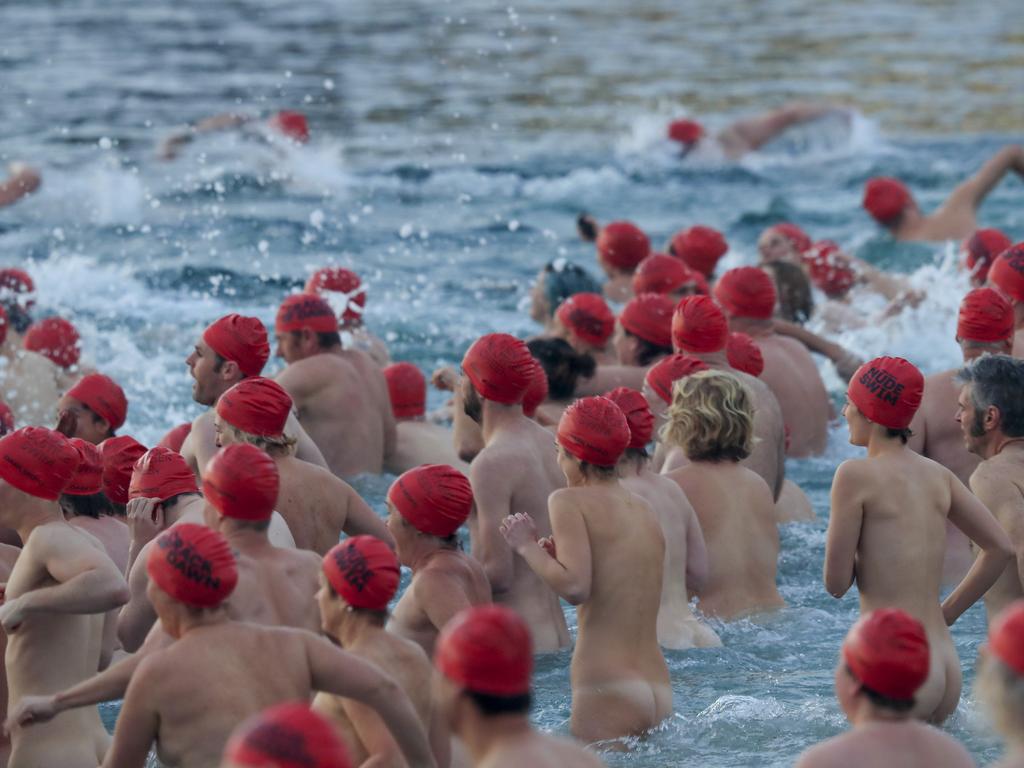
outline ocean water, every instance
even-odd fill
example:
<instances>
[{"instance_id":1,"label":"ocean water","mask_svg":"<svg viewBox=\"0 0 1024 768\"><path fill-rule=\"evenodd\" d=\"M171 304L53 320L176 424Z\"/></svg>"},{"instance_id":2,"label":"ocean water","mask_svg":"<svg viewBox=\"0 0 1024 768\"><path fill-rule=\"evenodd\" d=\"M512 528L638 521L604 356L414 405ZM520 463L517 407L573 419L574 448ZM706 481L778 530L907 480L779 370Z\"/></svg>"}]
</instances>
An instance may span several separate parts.
<instances>
[{"instance_id":1,"label":"ocean water","mask_svg":"<svg viewBox=\"0 0 1024 768\"><path fill-rule=\"evenodd\" d=\"M723 267L753 262L759 230L787 218L883 267L905 273L927 295L923 305L891 321L842 334L839 340L861 354L900 353L930 372L955 365L954 311L966 287L952 244L900 245L880 234L858 205L864 180L879 173L902 176L928 209L1002 144L1024 139L1024 12L1016 0L816 3L812 0L693 2L420 2L201 0L156 3L10 0L0 13L6 31L0 44L0 161L27 160L43 169L40 193L0 213L2 262L26 267L37 281L40 312L66 314L80 327L87 360L125 385L131 403L125 431L152 445L169 427L197 415L184 360L202 327L228 310L257 314L270 326L278 301L325 263L353 266L369 285L368 326L388 340L394 357L431 367L456 363L474 337L494 329L524 335L537 331L523 310L532 277L547 260L565 256L597 272L592 249L574 236L575 213L636 220L659 246L677 229L699 222L722 229L732 246ZM811 495L819 520L783 529L779 579L788 608L770 617L720 626L723 649L669 654L677 712L661 731L608 762L617 765L789 765L805 747L845 728L831 689L838 644L858 611L854 595L835 602L822 588L821 573L830 481L836 464L855 453L837 424L826 456L788 464L790 475ZM667 119L697 115L711 127L790 99L829 100L853 109L850 125L831 119L798 129L736 164L698 155L680 163L661 134ZM303 109L310 117L312 141L301 149L270 144L251 134L206 136L169 164L155 159L154 144L175 126L229 109L262 116L281 108ZM984 763L999 753L969 694L984 615L975 607L953 629L967 680L965 699L948 727ZM539 661L535 721L564 733L569 713L567 652ZM1024 184L1011 178L982 207L980 221L1024 238ZM362 478L356 485L380 509L390 478ZM843 385L825 365L822 373L838 399Z\"/></svg>"}]
</instances>

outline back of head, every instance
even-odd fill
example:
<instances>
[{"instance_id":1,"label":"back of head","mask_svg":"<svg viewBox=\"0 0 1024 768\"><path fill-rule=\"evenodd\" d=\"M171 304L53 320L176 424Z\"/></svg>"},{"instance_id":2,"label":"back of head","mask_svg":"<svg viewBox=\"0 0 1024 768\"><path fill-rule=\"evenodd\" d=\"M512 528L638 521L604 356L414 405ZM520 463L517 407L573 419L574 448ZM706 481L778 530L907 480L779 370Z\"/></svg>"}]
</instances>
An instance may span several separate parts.
<instances>
[{"instance_id":1,"label":"back of head","mask_svg":"<svg viewBox=\"0 0 1024 768\"><path fill-rule=\"evenodd\" d=\"M666 295L649 293L636 296L625 305L619 316L619 321L625 331L652 346L658 355L665 354L671 349L672 339L671 331L674 301ZM645 365L651 361L642 359L638 364Z\"/></svg>"},{"instance_id":2,"label":"back of head","mask_svg":"<svg viewBox=\"0 0 1024 768\"><path fill-rule=\"evenodd\" d=\"M704 136L705 132L702 125L696 121L684 118L675 120L670 123L667 128L667 138L682 145L683 151L685 153L689 152L700 140Z\"/></svg>"},{"instance_id":3,"label":"back of head","mask_svg":"<svg viewBox=\"0 0 1024 768\"><path fill-rule=\"evenodd\" d=\"M671 403L674 384L681 379L692 374L709 369L707 365L697 358L680 353L676 353L661 360L649 369L645 376L645 384L667 404Z\"/></svg>"},{"instance_id":4,"label":"back of head","mask_svg":"<svg viewBox=\"0 0 1024 768\"><path fill-rule=\"evenodd\" d=\"M728 362L730 367L758 378L763 371L765 365L763 356L760 349L751 337L744 333L730 333L726 348Z\"/></svg>"},{"instance_id":5,"label":"back of head","mask_svg":"<svg viewBox=\"0 0 1024 768\"><path fill-rule=\"evenodd\" d=\"M601 291L601 284L581 267L564 259L558 259L545 265L541 278L541 287L546 299L552 315L561 303L569 297L578 293L597 293Z\"/></svg>"},{"instance_id":6,"label":"back of head","mask_svg":"<svg viewBox=\"0 0 1024 768\"><path fill-rule=\"evenodd\" d=\"M300 112L288 110L283 110L276 113L270 120L271 127L290 139L299 143L305 143L309 138L308 122L306 116Z\"/></svg>"},{"instance_id":7,"label":"back of head","mask_svg":"<svg viewBox=\"0 0 1024 768\"><path fill-rule=\"evenodd\" d=\"M842 646L842 657L850 673L860 684L875 706L898 711L907 711L913 707L915 694L928 677L930 660L928 639L923 625L907 613L898 609L875 610L864 616L851 628Z\"/></svg>"},{"instance_id":8,"label":"back of head","mask_svg":"<svg viewBox=\"0 0 1024 768\"><path fill-rule=\"evenodd\" d=\"M603 297L596 293L578 293L566 299L557 309L556 317L567 330L585 343L595 347L602 348L606 345L614 330L615 318Z\"/></svg>"},{"instance_id":9,"label":"back of head","mask_svg":"<svg viewBox=\"0 0 1024 768\"><path fill-rule=\"evenodd\" d=\"M389 603L397 591L400 578L400 565L394 551L382 541L371 536L361 535L349 538L331 548L323 558L322 565L325 578L333 591L350 607L375 612L386 612Z\"/></svg>"},{"instance_id":10,"label":"back of head","mask_svg":"<svg viewBox=\"0 0 1024 768\"><path fill-rule=\"evenodd\" d=\"M427 384L424 374L418 367L408 362L397 362L384 368L383 372L387 385L392 411L396 419L411 419L425 415L426 410Z\"/></svg>"},{"instance_id":11,"label":"back of head","mask_svg":"<svg viewBox=\"0 0 1024 768\"><path fill-rule=\"evenodd\" d=\"M541 366L546 374L548 386L548 397L555 400L567 400L574 394L577 382L580 377L586 378L592 376L596 368L596 362L590 354L578 352L564 340L559 338L537 338L527 343L528 350Z\"/></svg>"},{"instance_id":12,"label":"back of head","mask_svg":"<svg viewBox=\"0 0 1024 768\"><path fill-rule=\"evenodd\" d=\"M203 493L208 502L224 517L242 521L257 522L270 521L279 496L279 475L276 463L264 451L253 445L245 443L236 443L221 448L208 462L203 475Z\"/></svg>"},{"instance_id":13,"label":"back of head","mask_svg":"<svg viewBox=\"0 0 1024 768\"><path fill-rule=\"evenodd\" d=\"M998 289L1014 303L1024 303L1024 242L1014 245L1002 253L995 259L988 276L989 283Z\"/></svg>"},{"instance_id":14,"label":"back of head","mask_svg":"<svg viewBox=\"0 0 1024 768\"><path fill-rule=\"evenodd\" d=\"M726 271L715 285L713 292L716 299L731 317L735 317L762 320L771 318L776 305L776 294L774 282L765 271L757 267L740 267Z\"/></svg>"},{"instance_id":15,"label":"back of head","mask_svg":"<svg viewBox=\"0 0 1024 768\"><path fill-rule=\"evenodd\" d=\"M968 293L961 302L959 309L956 336L958 341L979 345L1012 345L1014 334L1014 315L1013 308L999 292L990 288L976 288Z\"/></svg>"},{"instance_id":16,"label":"back of head","mask_svg":"<svg viewBox=\"0 0 1024 768\"><path fill-rule=\"evenodd\" d=\"M630 440L626 448L635 451L640 451L644 450L652 438L654 426L654 416L646 399L641 392L627 387L620 387L608 392L605 396L619 407L625 416L630 433Z\"/></svg>"},{"instance_id":17,"label":"back of head","mask_svg":"<svg viewBox=\"0 0 1024 768\"><path fill-rule=\"evenodd\" d=\"M103 461L103 491L110 501L117 505L126 505L130 499L129 492L135 464L147 451L146 447L130 436L123 435L107 439L99 445Z\"/></svg>"},{"instance_id":18,"label":"back of head","mask_svg":"<svg viewBox=\"0 0 1024 768\"><path fill-rule=\"evenodd\" d=\"M3 437L0 441L0 479L25 494L48 501L56 501L72 481L81 460L80 454L65 436L58 432L46 428L29 426L22 428Z\"/></svg>"},{"instance_id":19,"label":"back of head","mask_svg":"<svg viewBox=\"0 0 1024 768\"><path fill-rule=\"evenodd\" d=\"M863 207L881 225L891 229L898 226L906 209L912 202L912 197L907 187L897 179L889 177L876 177L869 180L864 188Z\"/></svg>"},{"instance_id":20,"label":"back of head","mask_svg":"<svg viewBox=\"0 0 1024 768\"><path fill-rule=\"evenodd\" d=\"M203 340L222 359L233 362L237 365L243 376L256 376L261 373L270 355L270 348L266 330L262 322L257 318L233 313L220 318L205 329L203 333Z\"/></svg>"},{"instance_id":21,"label":"back of head","mask_svg":"<svg viewBox=\"0 0 1024 768\"><path fill-rule=\"evenodd\" d=\"M650 254L650 242L648 237L641 229L631 222L625 221L614 221L603 227L596 242L599 258L603 263L622 271L632 273L640 262Z\"/></svg>"},{"instance_id":22,"label":"back of head","mask_svg":"<svg viewBox=\"0 0 1024 768\"><path fill-rule=\"evenodd\" d=\"M198 494L199 492L194 473L180 453L158 446L148 451L140 457L133 468L128 494L129 499L144 498L154 498L164 502L184 494Z\"/></svg>"},{"instance_id":23,"label":"back of head","mask_svg":"<svg viewBox=\"0 0 1024 768\"><path fill-rule=\"evenodd\" d=\"M275 332L279 334L307 331L317 334L337 334L339 330L339 320L330 306L323 298L314 294L304 293L288 296L280 305L275 321Z\"/></svg>"},{"instance_id":24,"label":"back of head","mask_svg":"<svg viewBox=\"0 0 1024 768\"><path fill-rule=\"evenodd\" d=\"M713 228L698 225L679 232L673 236L670 247L671 254L682 259L687 265L701 273L706 277L710 278L713 273L718 262L728 251L728 245L722 234Z\"/></svg>"},{"instance_id":25,"label":"back of head","mask_svg":"<svg viewBox=\"0 0 1024 768\"><path fill-rule=\"evenodd\" d=\"M905 359L893 357L879 357L864 364L856 371L850 381L847 392L848 398L867 419L892 431L901 432L907 430L922 400L925 379L918 368Z\"/></svg>"},{"instance_id":26,"label":"back of head","mask_svg":"<svg viewBox=\"0 0 1024 768\"><path fill-rule=\"evenodd\" d=\"M247 434L263 437L276 437L283 434L293 403L292 398L278 383L271 379L257 376L241 380L221 395L217 402L216 413L226 423Z\"/></svg>"},{"instance_id":27,"label":"back of head","mask_svg":"<svg viewBox=\"0 0 1024 768\"><path fill-rule=\"evenodd\" d=\"M233 768L351 768L347 746L338 734L334 725L306 702L295 702L276 705L246 720L234 730L225 748L223 760Z\"/></svg>"},{"instance_id":28,"label":"back of head","mask_svg":"<svg viewBox=\"0 0 1024 768\"><path fill-rule=\"evenodd\" d=\"M986 282L990 268L997 257L1012 246L1012 241L998 229L987 228L977 230L961 244L961 250L965 255L965 265L971 276L972 283L976 285L982 285Z\"/></svg>"},{"instance_id":29,"label":"back of head","mask_svg":"<svg viewBox=\"0 0 1024 768\"><path fill-rule=\"evenodd\" d=\"M214 608L222 604L234 590L238 577L237 564L231 547L222 534L206 526L190 523L179 523L166 530L154 540L146 562L147 573L156 586L174 600L192 608Z\"/></svg>"},{"instance_id":30,"label":"back of head","mask_svg":"<svg viewBox=\"0 0 1024 768\"><path fill-rule=\"evenodd\" d=\"M509 334L493 333L480 337L467 351L462 361L462 369L476 391L483 399L506 405L521 403L531 383L533 372L533 359L525 343Z\"/></svg>"},{"instance_id":31,"label":"back of head","mask_svg":"<svg viewBox=\"0 0 1024 768\"><path fill-rule=\"evenodd\" d=\"M305 292L310 293L328 292L332 294L340 295L343 305L340 310L342 324L346 326L357 324L362 321L366 300L366 289L362 284L361 280L355 272L341 267L327 267L318 270L310 277L305 286Z\"/></svg>"},{"instance_id":32,"label":"back of head","mask_svg":"<svg viewBox=\"0 0 1024 768\"><path fill-rule=\"evenodd\" d=\"M812 283L830 298L838 299L846 295L855 283L857 276L850 261L835 242L830 240L823 240L815 243L803 253L802 259Z\"/></svg>"},{"instance_id":33,"label":"back of head","mask_svg":"<svg viewBox=\"0 0 1024 768\"><path fill-rule=\"evenodd\" d=\"M578 399L564 411L557 428L557 440L563 449L581 462L603 468L611 468L615 466L630 443L631 433L625 416L619 406L606 397L597 396Z\"/></svg>"},{"instance_id":34,"label":"back of head","mask_svg":"<svg viewBox=\"0 0 1024 768\"><path fill-rule=\"evenodd\" d=\"M473 504L473 491L468 479L456 469L448 465L423 464L404 473L391 485L387 498L403 518L421 533L446 538L453 535L469 517Z\"/></svg>"},{"instance_id":35,"label":"back of head","mask_svg":"<svg viewBox=\"0 0 1024 768\"><path fill-rule=\"evenodd\" d=\"M733 374L721 371L705 370L683 378L674 385L672 402L668 412L668 421L662 432L663 439L681 447L690 461L741 461L749 456L753 447L753 399L747 387Z\"/></svg>"},{"instance_id":36,"label":"back of head","mask_svg":"<svg viewBox=\"0 0 1024 768\"><path fill-rule=\"evenodd\" d=\"M23 342L25 349L41 354L49 359L56 365L62 368L70 368L78 363L81 350L80 337L74 325L61 317L49 317L35 323L26 331Z\"/></svg>"},{"instance_id":37,"label":"back of head","mask_svg":"<svg viewBox=\"0 0 1024 768\"><path fill-rule=\"evenodd\" d=\"M680 301L676 308L672 317L671 328L673 347L678 352L697 354L711 354L723 350L726 345L729 331L727 319L722 311L710 296L690 296Z\"/></svg>"},{"instance_id":38,"label":"back of head","mask_svg":"<svg viewBox=\"0 0 1024 768\"><path fill-rule=\"evenodd\" d=\"M989 409L997 409L999 417L999 430L1007 437L1024 437L1024 361L1005 355L983 355L964 366L957 374L957 382L969 385L974 409L981 419Z\"/></svg>"}]
</instances>

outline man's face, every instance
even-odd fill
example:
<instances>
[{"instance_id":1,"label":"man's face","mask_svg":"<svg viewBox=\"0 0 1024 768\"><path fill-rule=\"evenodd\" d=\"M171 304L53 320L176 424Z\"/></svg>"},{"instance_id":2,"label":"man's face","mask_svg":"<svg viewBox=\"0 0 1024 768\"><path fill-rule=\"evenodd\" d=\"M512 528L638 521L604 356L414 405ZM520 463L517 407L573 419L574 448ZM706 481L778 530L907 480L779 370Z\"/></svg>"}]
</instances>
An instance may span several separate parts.
<instances>
[{"instance_id":1,"label":"man's face","mask_svg":"<svg viewBox=\"0 0 1024 768\"><path fill-rule=\"evenodd\" d=\"M307 348L307 339L308 331L301 332L293 332L275 333L276 349L276 355L282 358L289 364L303 359L311 355Z\"/></svg>"},{"instance_id":2,"label":"man's face","mask_svg":"<svg viewBox=\"0 0 1024 768\"><path fill-rule=\"evenodd\" d=\"M463 376L462 382L463 392L463 407L466 415L478 424L482 424L482 411L483 405L482 400L467 376Z\"/></svg>"},{"instance_id":3,"label":"man's face","mask_svg":"<svg viewBox=\"0 0 1024 768\"><path fill-rule=\"evenodd\" d=\"M58 411L61 415L61 424L72 427L65 433L68 438L76 437L97 445L102 442L110 436L109 424L103 419L98 416L89 408L74 398L65 395L58 401Z\"/></svg>"},{"instance_id":4,"label":"man's face","mask_svg":"<svg viewBox=\"0 0 1024 768\"><path fill-rule=\"evenodd\" d=\"M196 344L192 352L185 360L190 369L190 373L194 380L192 391L193 400L208 407L214 405L217 399L225 390L225 382L222 375L222 371L217 364L217 355L201 338Z\"/></svg>"},{"instance_id":5,"label":"man's face","mask_svg":"<svg viewBox=\"0 0 1024 768\"><path fill-rule=\"evenodd\" d=\"M956 421L960 424L964 440L965 446L969 452L979 454L986 434L986 430L984 422L984 413L974 407L972 392L972 385L968 384L962 387L958 397L958 407L955 415Z\"/></svg>"}]
</instances>

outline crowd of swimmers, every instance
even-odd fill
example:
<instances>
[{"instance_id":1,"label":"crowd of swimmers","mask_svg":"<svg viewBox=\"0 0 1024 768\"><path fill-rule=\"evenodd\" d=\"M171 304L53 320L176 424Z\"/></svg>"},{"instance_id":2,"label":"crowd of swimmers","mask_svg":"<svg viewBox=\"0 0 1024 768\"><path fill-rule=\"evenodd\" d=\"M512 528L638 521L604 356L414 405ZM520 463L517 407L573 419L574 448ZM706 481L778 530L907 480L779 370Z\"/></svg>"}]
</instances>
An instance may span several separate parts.
<instances>
[{"instance_id":1,"label":"crowd of swimmers","mask_svg":"<svg viewBox=\"0 0 1024 768\"><path fill-rule=\"evenodd\" d=\"M971 605L984 600L989 624L976 690L1009 748L1004 765L1024 765L1024 302L1024 246L976 223L975 209L1006 172L1024 175L1024 149L1001 150L932 214L922 213L901 181L883 178L867 182L863 207L898 240L959 240L972 288L961 303L955 331L965 365L925 378L910 360L884 356L864 361L829 339L830 331L869 321L856 311L865 294L881 296L890 315L921 301L902 276L881 272L791 223L773 224L758 239L760 263L717 272L729 245L719 231L698 224L675 234L660 253L636 224L580 216L578 232L593 243L604 283L565 259L546 264L533 286L531 313L542 329L529 341L494 331L474 340L458 366L425 373L409 362L391 362L388 347L362 320L367 294L356 272L333 266L315 272L302 292L282 297L270 338L261 320L232 313L214 320L182 354L202 413L149 448L122 432L130 404L117 381L83 364L77 328L65 317L37 317L32 276L14 266L0 271L0 418L0 564L6 764L16 768L142 768L154 748L161 764L183 768L403 766L600 766L602 750L619 749L657 727L673 713L672 683L663 653L721 645L714 626L778 609L779 525L815 517L805 493L785 475L785 459L822 455L836 414L813 355L823 355L849 383L842 412L861 457L842 462L833 479L823 574L824 588L837 599L856 586L862 614L839 649L834 691L852 729L803 753L798 766L972 766L967 750L938 728L961 701L961 666L950 628ZM571 645L563 603L575 605L570 741L541 732L529 722L533 658ZM729 156L760 146L781 129L822 112L793 107L715 136ZM345 480L361 473L394 473L383 520ZM253 127L255 121L220 115L170 138L161 153L169 159L203 131ZM697 122L672 123L668 134L687 154L709 140ZM281 113L263 126L304 142L309 128L299 113ZM124 699L111 737L96 705ZM262 376L273 343L286 366L274 379ZM448 405L427 413L429 385L447 392ZM814 316L826 332L814 334L803 325ZM402 566L412 578L399 594Z\"/></svg>"}]
</instances>

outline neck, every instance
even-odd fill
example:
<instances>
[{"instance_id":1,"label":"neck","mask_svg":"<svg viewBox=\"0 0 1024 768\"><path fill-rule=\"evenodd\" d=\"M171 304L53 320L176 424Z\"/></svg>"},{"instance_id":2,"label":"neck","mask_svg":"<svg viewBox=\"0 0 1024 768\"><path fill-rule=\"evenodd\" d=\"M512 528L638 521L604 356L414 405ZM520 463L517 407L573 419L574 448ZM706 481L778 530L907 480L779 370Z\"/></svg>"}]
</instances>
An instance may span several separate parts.
<instances>
[{"instance_id":1,"label":"neck","mask_svg":"<svg viewBox=\"0 0 1024 768\"><path fill-rule=\"evenodd\" d=\"M850 721L855 727L878 723L901 723L910 721L910 714L906 712L897 712L893 710L876 707L864 698L850 717Z\"/></svg>"},{"instance_id":2,"label":"neck","mask_svg":"<svg viewBox=\"0 0 1024 768\"><path fill-rule=\"evenodd\" d=\"M421 569L423 566L439 552L448 548L441 539L435 536L423 535L416 537L416 542L412 547L412 552L408 556L403 564L408 566L414 573Z\"/></svg>"},{"instance_id":3,"label":"neck","mask_svg":"<svg viewBox=\"0 0 1024 768\"><path fill-rule=\"evenodd\" d=\"M221 531L230 544L241 551L250 552L263 549L272 548L269 539L267 530L256 530L252 528L239 526L236 521L222 517L220 527Z\"/></svg>"},{"instance_id":4,"label":"neck","mask_svg":"<svg viewBox=\"0 0 1024 768\"><path fill-rule=\"evenodd\" d=\"M991 440L988 443L983 453L983 458L988 459L992 458L1005 452L1009 453L1024 454L1024 437L1009 437L1000 433L997 435L993 435Z\"/></svg>"},{"instance_id":5,"label":"neck","mask_svg":"<svg viewBox=\"0 0 1024 768\"><path fill-rule=\"evenodd\" d=\"M481 431L485 445L489 444L494 436L500 432L514 427L524 421L528 421L522 411L522 405L504 405L486 399L483 403Z\"/></svg>"},{"instance_id":6,"label":"neck","mask_svg":"<svg viewBox=\"0 0 1024 768\"><path fill-rule=\"evenodd\" d=\"M219 606L214 610L207 610L195 612L188 612L183 607L179 615L170 622L165 622L162 617L160 620L167 632L176 638L180 638L189 632L222 623L226 620L226 614L223 608ZM169 628L168 623L172 624Z\"/></svg>"},{"instance_id":7,"label":"neck","mask_svg":"<svg viewBox=\"0 0 1024 768\"><path fill-rule=\"evenodd\" d=\"M197 495L185 500L179 501L170 509L164 508L165 520L165 528L177 523L188 517L190 522L204 523L203 514L204 502L201 496Z\"/></svg>"},{"instance_id":8,"label":"neck","mask_svg":"<svg viewBox=\"0 0 1024 768\"><path fill-rule=\"evenodd\" d=\"M613 475L609 477L597 476L598 475L589 476L581 474L578 481L569 485L572 487L605 487L619 484L619 478Z\"/></svg>"},{"instance_id":9,"label":"neck","mask_svg":"<svg viewBox=\"0 0 1024 768\"><path fill-rule=\"evenodd\" d=\"M353 613L349 613L346 619L341 621L330 632L342 647L350 650L355 647L373 645L378 644L382 634L386 631L368 618L357 616Z\"/></svg>"},{"instance_id":10,"label":"neck","mask_svg":"<svg viewBox=\"0 0 1024 768\"><path fill-rule=\"evenodd\" d=\"M702 353L684 352L684 354L694 357L702 361L712 368L722 368L731 369L728 363L726 351L723 349L718 351L709 353Z\"/></svg>"},{"instance_id":11,"label":"neck","mask_svg":"<svg viewBox=\"0 0 1024 768\"><path fill-rule=\"evenodd\" d=\"M730 329L734 331L745 333L753 337L757 337L770 335L774 332L773 321L769 318L765 319L746 317L734 317L729 318Z\"/></svg>"},{"instance_id":12,"label":"neck","mask_svg":"<svg viewBox=\"0 0 1024 768\"><path fill-rule=\"evenodd\" d=\"M900 233L913 228L920 224L924 217L915 205L910 204L904 209L897 222L894 226L889 227L890 232L898 236Z\"/></svg>"},{"instance_id":13,"label":"neck","mask_svg":"<svg viewBox=\"0 0 1024 768\"><path fill-rule=\"evenodd\" d=\"M23 543L27 543L29 535L39 526L65 520L57 502L51 502L33 497L30 502L20 506L18 523L15 528Z\"/></svg>"},{"instance_id":14,"label":"neck","mask_svg":"<svg viewBox=\"0 0 1024 768\"><path fill-rule=\"evenodd\" d=\"M487 757L493 752L501 748L504 742L520 739L531 734L532 729L526 717L519 715L502 715L486 717L482 715L474 715L471 722L459 734L464 744L472 756L474 765L487 765Z\"/></svg>"},{"instance_id":15,"label":"neck","mask_svg":"<svg viewBox=\"0 0 1024 768\"><path fill-rule=\"evenodd\" d=\"M867 447L867 453L869 457L875 457L894 454L908 449L900 438L892 438L875 431L873 431L869 439Z\"/></svg>"}]
</instances>

